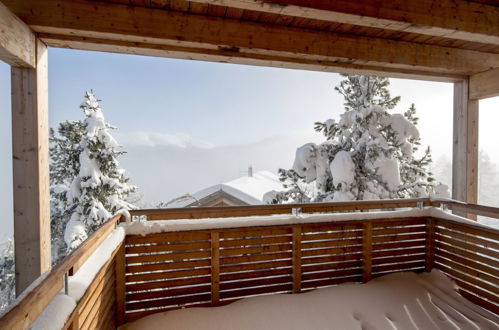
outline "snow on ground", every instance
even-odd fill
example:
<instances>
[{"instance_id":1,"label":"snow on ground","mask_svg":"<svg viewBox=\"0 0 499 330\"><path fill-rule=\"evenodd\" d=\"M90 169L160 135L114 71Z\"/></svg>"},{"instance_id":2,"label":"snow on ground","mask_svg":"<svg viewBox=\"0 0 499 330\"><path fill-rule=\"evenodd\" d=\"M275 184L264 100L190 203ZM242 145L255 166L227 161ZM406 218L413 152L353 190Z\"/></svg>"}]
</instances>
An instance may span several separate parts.
<instances>
[{"instance_id":1,"label":"snow on ground","mask_svg":"<svg viewBox=\"0 0 499 330\"><path fill-rule=\"evenodd\" d=\"M397 329L497 329L499 325L499 317L471 303L456 292L454 283L440 272L435 270L430 273L417 274L408 272L390 274L373 280L365 284L350 283L316 290L307 293L270 295L243 299L222 307L183 309L151 315L124 326L121 330L176 329L217 330L230 329L247 330L260 329L284 329L288 330L299 329Z\"/></svg>"}]
</instances>

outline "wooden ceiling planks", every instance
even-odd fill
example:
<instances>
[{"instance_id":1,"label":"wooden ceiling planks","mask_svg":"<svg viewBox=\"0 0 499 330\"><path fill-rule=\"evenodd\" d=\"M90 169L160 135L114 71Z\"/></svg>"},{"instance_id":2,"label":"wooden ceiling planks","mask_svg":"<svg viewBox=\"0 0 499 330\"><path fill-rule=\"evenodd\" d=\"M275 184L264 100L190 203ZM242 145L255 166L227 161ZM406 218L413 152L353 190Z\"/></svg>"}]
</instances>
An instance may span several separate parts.
<instances>
[{"instance_id":1,"label":"wooden ceiling planks","mask_svg":"<svg viewBox=\"0 0 499 330\"><path fill-rule=\"evenodd\" d=\"M75 1L74 7L84 8L85 3L89 4L88 10L84 9L85 15L93 10L98 17L101 12L114 17L114 9L124 17L112 23L104 23L82 16L72 20L64 17L72 6L68 0L48 1L59 7L65 5L68 9L59 13L61 22L39 19L39 15L26 13L27 5L18 5L12 0L1 0L15 7L24 8L24 13L19 13L20 17L26 19L35 31L45 36L50 46L109 51L158 56L211 60L236 63L242 61L238 57L245 63L252 58L254 64L328 71L342 67L341 72L363 71L379 74L379 70L386 71L388 76L397 71L404 76L416 77L452 81L499 66L499 44L473 42L434 35L383 28L375 24L364 24L358 25L327 20L328 16L323 14L316 16L324 19L308 18L303 12L295 11L276 12L262 7L243 8L239 7L229 7L223 4L254 3L246 0L228 0L223 2L215 0L101 0ZM157 22L153 24L143 24L137 10L124 10L124 4L136 8L143 8L141 16ZM222 34L229 38L217 40L205 32L207 27L220 26L211 33ZM172 15L157 15L159 10L188 14L189 18ZM204 42L190 53L189 42ZM275 39L276 35L283 34L288 27L289 39ZM329 50L313 52L319 43ZM175 21L182 22L182 29L167 22ZM275 2L296 3L297 0L271 0ZM33 0L26 0L37 8L44 8ZM280 46L290 40L290 48L286 50ZM304 44L302 49L295 48L296 44ZM233 32L222 32L230 26ZM205 22L195 17L206 17ZM192 24L205 27L201 30ZM318 4L312 0L304 3ZM133 26L126 24L131 21L135 22ZM195 30L202 34L196 37ZM392 54L383 56L383 51ZM84 19L87 26L80 24ZM401 27L395 24L387 27ZM161 33L153 26L160 27ZM325 46L330 42L334 47Z\"/></svg>"}]
</instances>

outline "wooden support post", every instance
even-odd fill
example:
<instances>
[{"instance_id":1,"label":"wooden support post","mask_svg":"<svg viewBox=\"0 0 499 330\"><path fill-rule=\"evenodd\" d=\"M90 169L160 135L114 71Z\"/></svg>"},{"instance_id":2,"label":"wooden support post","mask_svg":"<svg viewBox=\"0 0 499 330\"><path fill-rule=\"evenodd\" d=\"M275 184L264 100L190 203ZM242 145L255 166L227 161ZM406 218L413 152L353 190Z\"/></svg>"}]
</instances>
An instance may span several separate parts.
<instances>
[{"instance_id":1,"label":"wooden support post","mask_svg":"<svg viewBox=\"0 0 499 330\"><path fill-rule=\"evenodd\" d=\"M426 273L431 271L433 267L434 255L434 242L435 224L435 220L432 218L427 218L426 225L426 248L425 265L425 269Z\"/></svg>"},{"instance_id":2,"label":"wooden support post","mask_svg":"<svg viewBox=\"0 0 499 330\"><path fill-rule=\"evenodd\" d=\"M478 137L479 117L478 100L471 100L469 97L469 80L454 83L454 116L453 139L453 157L452 198L458 200L476 204L478 195ZM471 218L476 220L476 216L468 215ZM465 216L465 214L459 214Z\"/></svg>"},{"instance_id":3,"label":"wooden support post","mask_svg":"<svg viewBox=\"0 0 499 330\"><path fill-rule=\"evenodd\" d=\"M48 105L47 46L38 39L36 45L36 69L13 67L11 72L12 104L13 181L14 213L15 262L16 274L16 291L18 295L37 278L44 272L49 270L51 265L50 218L49 189L48 136Z\"/></svg>"},{"instance_id":4,"label":"wooden support post","mask_svg":"<svg viewBox=\"0 0 499 330\"><path fill-rule=\"evenodd\" d=\"M116 285L115 289L116 299L116 326L118 327L125 323L125 306L126 300L125 291L125 243L123 242L119 248L116 254L115 261L115 275Z\"/></svg>"},{"instance_id":5,"label":"wooden support post","mask_svg":"<svg viewBox=\"0 0 499 330\"><path fill-rule=\"evenodd\" d=\"M365 221L363 228L363 281L368 282L372 277L372 221Z\"/></svg>"},{"instance_id":6,"label":"wooden support post","mask_svg":"<svg viewBox=\"0 0 499 330\"><path fill-rule=\"evenodd\" d=\"M219 237L219 232L212 231L211 234L211 302L213 307L219 304L220 296L220 260Z\"/></svg>"},{"instance_id":7,"label":"wooden support post","mask_svg":"<svg viewBox=\"0 0 499 330\"><path fill-rule=\"evenodd\" d=\"M301 243L302 229L300 225L298 225L293 227L293 259L292 263L293 269L293 293L301 293L301 260L302 252Z\"/></svg>"}]
</instances>

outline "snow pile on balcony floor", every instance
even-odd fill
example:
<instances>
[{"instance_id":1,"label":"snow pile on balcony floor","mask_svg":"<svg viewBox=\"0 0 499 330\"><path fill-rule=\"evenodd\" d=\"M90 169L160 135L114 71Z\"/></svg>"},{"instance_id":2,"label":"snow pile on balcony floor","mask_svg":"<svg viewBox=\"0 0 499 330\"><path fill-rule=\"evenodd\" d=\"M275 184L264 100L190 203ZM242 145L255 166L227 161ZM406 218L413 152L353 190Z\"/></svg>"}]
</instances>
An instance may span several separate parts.
<instances>
[{"instance_id":1,"label":"snow pile on balcony floor","mask_svg":"<svg viewBox=\"0 0 499 330\"><path fill-rule=\"evenodd\" d=\"M473 304L457 293L455 284L439 271L435 270L430 273L417 274L408 272L389 274L371 281L366 284L356 284L350 283L299 294L268 295L244 299L222 307L182 309L150 315L124 326L121 330L176 329L216 330L231 329L245 330L262 329L312 329L426 329L499 329L499 317Z\"/></svg>"}]
</instances>

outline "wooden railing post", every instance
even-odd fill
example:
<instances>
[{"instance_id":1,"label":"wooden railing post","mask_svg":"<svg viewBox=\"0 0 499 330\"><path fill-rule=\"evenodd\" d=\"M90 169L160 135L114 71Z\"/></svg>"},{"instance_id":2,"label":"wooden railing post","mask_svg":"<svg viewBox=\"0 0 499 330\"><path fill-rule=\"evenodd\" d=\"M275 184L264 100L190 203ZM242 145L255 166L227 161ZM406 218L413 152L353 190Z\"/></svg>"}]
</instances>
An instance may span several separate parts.
<instances>
[{"instance_id":1,"label":"wooden railing post","mask_svg":"<svg viewBox=\"0 0 499 330\"><path fill-rule=\"evenodd\" d=\"M116 287L116 326L118 327L125 323L125 298L126 300L125 291L126 291L125 284L125 243L123 242L117 252L115 259L115 265Z\"/></svg>"},{"instance_id":2,"label":"wooden railing post","mask_svg":"<svg viewBox=\"0 0 499 330\"><path fill-rule=\"evenodd\" d=\"M301 258L302 254L301 241L302 230L301 225L296 225L298 226L293 226L293 237L292 241L293 245L292 263L293 269L293 293L297 293L301 292Z\"/></svg>"},{"instance_id":3,"label":"wooden railing post","mask_svg":"<svg viewBox=\"0 0 499 330\"><path fill-rule=\"evenodd\" d=\"M363 281L368 282L372 277L372 221L366 221L363 226Z\"/></svg>"},{"instance_id":4,"label":"wooden railing post","mask_svg":"<svg viewBox=\"0 0 499 330\"><path fill-rule=\"evenodd\" d=\"M435 220L432 218L427 218L426 225L426 246L425 265L425 269L426 273L431 271L433 267L434 257L434 246L435 224Z\"/></svg>"},{"instance_id":5,"label":"wooden railing post","mask_svg":"<svg viewBox=\"0 0 499 330\"><path fill-rule=\"evenodd\" d=\"M219 232L213 231L211 233L211 302L213 306L218 305L220 298L220 260L219 237Z\"/></svg>"}]
</instances>

